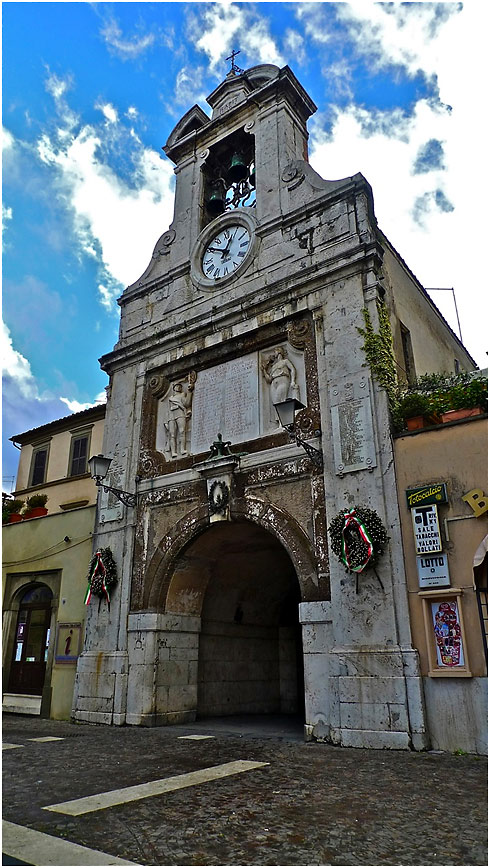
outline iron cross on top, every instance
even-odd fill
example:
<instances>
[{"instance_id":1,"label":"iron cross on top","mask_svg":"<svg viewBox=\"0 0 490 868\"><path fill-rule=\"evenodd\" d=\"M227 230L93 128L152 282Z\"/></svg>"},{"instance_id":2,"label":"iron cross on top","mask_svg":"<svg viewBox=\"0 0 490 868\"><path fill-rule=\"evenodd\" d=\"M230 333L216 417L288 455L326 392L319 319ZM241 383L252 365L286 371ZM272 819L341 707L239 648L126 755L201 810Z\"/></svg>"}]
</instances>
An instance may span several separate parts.
<instances>
[{"instance_id":1,"label":"iron cross on top","mask_svg":"<svg viewBox=\"0 0 490 868\"><path fill-rule=\"evenodd\" d=\"M243 70L235 64L235 58L240 52L240 50L237 51L233 50L230 56L225 59L227 60L231 60L231 68L230 72L234 74L240 73L244 71Z\"/></svg>"}]
</instances>

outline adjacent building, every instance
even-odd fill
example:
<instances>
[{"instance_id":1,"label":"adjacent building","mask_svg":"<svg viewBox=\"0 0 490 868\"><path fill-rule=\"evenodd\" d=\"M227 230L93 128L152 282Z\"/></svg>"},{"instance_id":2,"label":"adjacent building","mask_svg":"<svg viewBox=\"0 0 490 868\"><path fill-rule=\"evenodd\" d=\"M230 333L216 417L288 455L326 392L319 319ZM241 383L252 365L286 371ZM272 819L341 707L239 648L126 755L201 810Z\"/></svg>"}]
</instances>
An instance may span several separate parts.
<instances>
[{"instance_id":1,"label":"adjacent building","mask_svg":"<svg viewBox=\"0 0 490 868\"><path fill-rule=\"evenodd\" d=\"M487 750L487 659L488 625L487 602L488 574L487 536L488 529L487 455L488 445L488 420L482 415L398 436L394 443L405 565L413 643L418 652L423 683L427 725L432 747L437 749L485 754ZM427 518L437 519L431 541L416 529L427 527Z\"/></svg>"},{"instance_id":2,"label":"adjacent building","mask_svg":"<svg viewBox=\"0 0 490 868\"><path fill-rule=\"evenodd\" d=\"M45 514L30 518L25 514L21 521L3 525L3 710L67 720L71 712L76 664L82 645L85 614L84 598L87 585L87 574L92 555L96 505L96 487L88 472L87 457L101 449L106 405L100 405L10 438L20 449L15 498L25 501L34 494L47 494Z\"/></svg>"}]
</instances>

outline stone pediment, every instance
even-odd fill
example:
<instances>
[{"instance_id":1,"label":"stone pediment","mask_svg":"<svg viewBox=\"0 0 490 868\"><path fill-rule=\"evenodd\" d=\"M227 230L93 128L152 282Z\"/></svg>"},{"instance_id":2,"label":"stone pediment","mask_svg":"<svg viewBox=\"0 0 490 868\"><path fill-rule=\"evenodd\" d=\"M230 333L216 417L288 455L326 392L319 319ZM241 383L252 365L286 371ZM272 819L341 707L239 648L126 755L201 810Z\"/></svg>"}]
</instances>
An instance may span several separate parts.
<instances>
[{"instance_id":1,"label":"stone pediment","mask_svg":"<svg viewBox=\"0 0 490 868\"><path fill-rule=\"evenodd\" d=\"M207 97L207 101L213 110L213 119L230 109L234 108L246 99L255 90L278 76L280 69L273 64L261 64L239 74L230 72L224 81Z\"/></svg>"},{"instance_id":2,"label":"stone pediment","mask_svg":"<svg viewBox=\"0 0 490 868\"><path fill-rule=\"evenodd\" d=\"M190 108L177 124L172 131L164 147L165 152L172 148L175 144L192 132L202 129L210 120L204 111L197 104Z\"/></svg>"}]
</instances>

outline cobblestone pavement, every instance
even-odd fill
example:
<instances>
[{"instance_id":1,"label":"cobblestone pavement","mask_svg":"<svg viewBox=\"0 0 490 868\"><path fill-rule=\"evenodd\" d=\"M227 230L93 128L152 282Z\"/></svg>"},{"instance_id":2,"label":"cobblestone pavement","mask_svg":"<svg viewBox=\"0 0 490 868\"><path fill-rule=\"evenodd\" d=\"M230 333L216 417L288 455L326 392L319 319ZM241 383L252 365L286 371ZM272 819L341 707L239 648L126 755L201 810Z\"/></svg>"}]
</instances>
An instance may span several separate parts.
<instances>
[{"instance_id":1,"label":"cobblestone pavement","mask_svg":"<svg viewBox=\"0 0 490 868\"><path fill-rule=\"evenodd\" d=\"M300 727L283 726L283 720L202 721L184 726L151 729L91 726L8 715L4 718L3 741L24 746L4 751L3 819L144 865L487 865L487 820L486 758L445 754L357 750L303 742ZM76 817L41 810L43 806L202 769L237 760L251 760L270 764L233 776ZM192 733L213 734L212 740L182 740L177 737ZM29 739L54 735L64 741L36 742Z\"/></svg>"}]
</instances>

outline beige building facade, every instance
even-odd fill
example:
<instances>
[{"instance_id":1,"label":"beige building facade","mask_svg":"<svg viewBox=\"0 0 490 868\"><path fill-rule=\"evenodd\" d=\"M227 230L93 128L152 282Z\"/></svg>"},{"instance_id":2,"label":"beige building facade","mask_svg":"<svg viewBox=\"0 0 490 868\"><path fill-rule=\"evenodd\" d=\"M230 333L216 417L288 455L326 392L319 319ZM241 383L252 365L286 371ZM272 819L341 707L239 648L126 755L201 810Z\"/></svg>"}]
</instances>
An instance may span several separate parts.
<instances>
[{"instance_id":1,"label":"beige building facade","mask_svg":"<svg viewBox=\"0 0 490 868\"><path fill-rule=\"evenodd\" d=\"M396 471L413 642L419 653L429 734L433 749L487 754L488 717L487 712L487 646L488 636L487 591L488 557L486 553L488 525L487 459L488 418L477 417L402 435L395 440ZM412 512L421 503L436 509L440 532L440 551L417 555ZM412 492L412 507L408 503L407 492Z\"/></svg>"},{"instance_id":2,"label":"beige building facade","mask_svg":"<svg viewBox=\"0 0 490 868\"><path fill-rule=\"evenodd\" d=\"M122 294L120 340L100 362L110 377L103 453L111 459L111 485L135 494L135 507L101 493L95 544L111 548L120 576L109 606L88 605L84 650L78 661L73 711L74 720L117 725L167 725L211 715L287 713L301 716L306 738L359 747L423 749L430 743L419 654L412 637L387 392L372 372L366 354L366 328L379 335L388 321L394 338L396 364L407 380L415 373L474 368L473 361L413 274L377 227L371 188L362 175L326 181L307 162L307 120L317 108L290 69L264 64L238 74L230 73L208 98L212 117L194 105L172 130L164 150L176 166L175 219L158 239L147 271ZM377 569L355 578L332 553L327 527L334 517L358 505L375 510L390 539ZM294 435L280 425L275 404L298 401Z\"/></svg>"},{"instance_id":3,"label":"beige building facade","mask_svg":"<svg viewBox=\"0 0 490 868\"><path fill-rule=\"evenodd\" d=\"M15 497L24 501L33 494L47 494L46 514L3 525L3 710L61 719L70 718L77 660L82 648L85 613L84 597L87 584L87 574L92 555L96 505L96 487L88 472L87 460L92 450L101 451L105 410L104 404L11 438L21 447Z\"/></svg>"}]
</instances>

